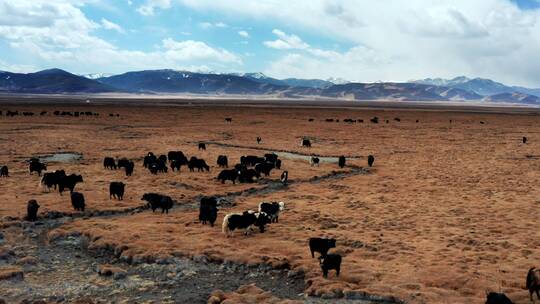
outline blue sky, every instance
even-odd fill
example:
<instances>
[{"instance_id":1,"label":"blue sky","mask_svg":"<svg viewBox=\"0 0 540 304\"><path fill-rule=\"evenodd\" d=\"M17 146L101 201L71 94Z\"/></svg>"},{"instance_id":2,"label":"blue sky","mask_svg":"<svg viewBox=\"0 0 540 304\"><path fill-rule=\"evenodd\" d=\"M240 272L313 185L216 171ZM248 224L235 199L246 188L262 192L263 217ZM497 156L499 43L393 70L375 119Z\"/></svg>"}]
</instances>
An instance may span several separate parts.
<instances>
[{"instance_id":1,"label":"blue sky","mask_svg":"<svg viewBox=\"0 0 540 304\"><path fill-rule=\"evenodd\" d=\"M401 81L429 77L453 77L461 75L490 78L508 83L540 87L540 23L540 3L536 0L455 0L451 1L437 0L345 0L341 1L319 0L282 1L278 0L63 0L0 0L0 69L25 72L56 67L80 74L93 73L120 73L133 70L170 68L197 71L240 72L261 72L276 77L328 78L332 77L358 81Z\"/></svg>"}]
</instances>

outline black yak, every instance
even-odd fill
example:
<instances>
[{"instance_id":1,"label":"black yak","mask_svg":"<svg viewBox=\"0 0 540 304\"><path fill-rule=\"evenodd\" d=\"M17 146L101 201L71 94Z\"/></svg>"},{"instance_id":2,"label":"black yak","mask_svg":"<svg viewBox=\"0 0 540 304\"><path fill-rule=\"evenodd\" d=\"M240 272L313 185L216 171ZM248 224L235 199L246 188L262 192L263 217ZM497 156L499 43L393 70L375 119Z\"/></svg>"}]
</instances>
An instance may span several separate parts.
<instances>
[{"instance_id":1,"label":"black yak","mask_svg":"<svg viewBox=\"0 0 540 304\"><path fill-rule=\"evenodd\" d=\"M340 168L343 168L345 166L346 160L345 156L340 156L338 160L338 164Z\"/></svg>"},{"instance_id":2,"label":"black yak","mask_svg":"<svg viewBox=\"0 0 540 304\"><path fill-rule=\"evenodd\" d=\"M209 172L210 168L206 163L204 159L199 159L195 157L192 157L188 163L188 167L191 172L192 172L196 171L193 169L197 168L198 172L205 171Z\"/></svg>"},{"instance_id":3,"label":"black yak","mask_svg":"<svg viewBox=\"0 0 540 304\"><path fill-rule=\"evenodd\" d=\"M375 159L373 155L369 155L368 158L368 166L371 167L372 167L373 163L374 163Z\"/></svg>"},{"instance_id":4,"label":"black yak","mask_svg":"<svg viewBox=\"0 0 540 304\"><path fill-rule=\"evenodd\" d=\"M7 166L5 165L0 168L0 177L9 177L9 170Z\"/></svg>"},{"instance_id":5,"label":"black yak","mask_svg":"<svg viewBox=\"0 0 540 304\"><path fill-rule=\"evenodd\" d=\"M75 192L71 193L71 202L74 209L74 210L79 211L83 211L84 213L85 207L85 199L83 194L78 192Z\"/></svg>"},{"instance_id":6,"label":"black yak","mask_svg":"<svg viewBox=\"0 0 540 304\"><path fill-rule=\"evenodd\" d=\"M42 178L39 184L43 187L47 187L47 190L50 190L53 186L56 190L60 183L60 182L66 175L64 170L56 170L55 172L45 173Z\"/></svg>"},{"instance_id":7,"label":"black yak","mask_svg":"<svg viewBox=\"0 0 540 304\"><path fill-rule=\"evenodd\" d=\"M513 304L513 302L503 293L499 293L491 292L486 294L486 300L485 304Z\"/></svg>"},{"instance_id":8,"label":"black yak","mask_svg":"<svg viewBox=\"0 0 540 304\"><path fill-rule=\"evenodd\" d=\"M327 255L319 257L320 265L322 271L325 278L328 276L328 271L334 269L332 270L336 270L336 276L339 277L342 259L341 255L337 254L327 254Z\"/></svg>"},{"instance_id":9,"label":"black yak","mask_svg":"<svg viewBox=\"0 0 540 304\"><path fill-rule=\"evenodd\" d=\"M123 198L125 190L125 184L122 182L111 182L109 187L110 199L115 198L119 200L123 200Z\"/></svg>"},{"instance_id":10,"label":"black yak","mask_svg":"<svg viewBox=\"0 0 540 304\"><path fill-rule=\"evenodd\" d=\"M153 213L158 208L162 209L162 213L166 213L168 214L169 209L171 209L173 205L173 201L171 197L169 196L153 193L146 193L142 196L141 200L144 200L148 202L148 207L152 209Z\"/></svg>"},{"instance_id":11,"label":"black yak","mask_svg":"<svg viewBox=\"0 0 540 304\"><path fill-rule=\"evenodd\" d=\"M538 269L534 267L533 267L529 269L527 276L526 283L526 287L529 291L530 295L530 300L533 301L533 293L536 292L537 297L540 301L540 269Z\"/></svg>"},{"instance_id":12,"label":"black yak","mask_svg":"<svg viewBox=\"0 0 540 304\"><path fill-rule=\"evenodd\" d=\"M37 172L39 177L40 176L41 176L42 171L46 171L47 170L47 166L36 159L32 159L30 163L29 164L29 170L31 175L33 172Z\"/></svg>"},{"instance_id":13,"label":"black yak","mask_svg":"<svg viewBox=\"0 0 540 304\"><path fill-rule=\"evenodd\" d=\"M116 162L115 162L114 158L110 157L105 157L103 163L104 168L107 169L116 170L117 168Z\"/></svg>"},{"instance_id":14,"label":"black yak","mask_svg":"<svg viewBox=\"0 0 540 304\"><path fill-rule=\"evenodd\" d=\"M335 248L336 246L336 240L334 239L320 238L310 238L309 241L309 246L312 257L313 259L314 257L314 252L318 252L323 256L327 255L329 249L331 248Z\"/></svg>"},{"instance_id":15,"label":"black yak","mask_svg":"<svg viewBox=\"0 0 540 304\"><path fill-rule=\"evenodd\" d=\"M308 139L303 139L301 143L301 146L304 147L311 147L311 141Z\"/></svg>"},{"instance_id":16,"label":"black yak","mask_svg":"<svg viewBox=\"0 0 540 304\"><path fill-rule=\"evenodd\" d=\"M217 159L217 165L221 168L228 168L228 159L226 155L219 155Z\"/></svg>"},{"instance_id":17,"label":"black yak","mask_svg":"<svg viewBox=\"0 0 540 304\"><path fill-rule=\"evenodd\" d=\"M26 219L29 221L35 221L37 220L37 216L38 210L40 207L40 205L36 202L38 201L31 199L33 200L29 200L27 204L27 215Z\"/></svg>"},{"instance_id":18,"label":"black yak","mask_svg":"<svg viewBox=\"0 0 540 304\"><path fill-rule=\"evenodd\" d=\"M227 180L229 180L233 182L233 184L235 184L237 179L239 176L239 171L238 171L235 169L225 169L220 172L217 178L217 179L221 181L222 185Z\"/></svg>"},{"instance_id":19,"label":"black yak","mask_svg":"<svg viewBox=\"0 0 540 304\"><path fill-rule=\"evenodd\" d=\"M218 211L217 206L218 200L214 197L202 197L200 201L199 220L202 224L206 224L208 221L213 228L215 222L217 218L217 213Z\"/></svg>"},{"instance_id":20,"label":"black yak","mask_svg":"<svg viewBox=\"0 0 540 304\"><path fill-rule=\"evenodd\" d=\"M65 189L69 189L70 193L72 193L77 183L82 183L83 179L81 175L71 174L72 175L62 177L59 181L58 188L61 195Z\"/></svg>"}]
</instances>

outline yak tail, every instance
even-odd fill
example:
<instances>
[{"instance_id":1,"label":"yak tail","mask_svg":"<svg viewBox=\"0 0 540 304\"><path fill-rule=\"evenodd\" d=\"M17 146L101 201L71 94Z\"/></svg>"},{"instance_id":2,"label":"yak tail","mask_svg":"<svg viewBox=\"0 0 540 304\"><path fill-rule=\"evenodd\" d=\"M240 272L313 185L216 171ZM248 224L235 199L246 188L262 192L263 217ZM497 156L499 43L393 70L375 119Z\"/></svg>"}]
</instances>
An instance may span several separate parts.
<instances>
[{"instance_id":1,"label":"yak tail","mask_svg":"<svg viewBox=\"0 0 540 304\"><path fill-rule=\"evenodd\" d=\"M536 269L535 267L531 267L528 272L526 282L526 288L529 289L533 286L530 286L533 284L534 276L534 270Z\"/></svg>"},{"instance_id":2,"label":"yak tail","mask_svg":"<svg viewBox=\"0 0 540 304\"><path fill-rule=\"evenodd\" d=\"M230 232L229 227L229 219L231 215L232 214L228 214L224 217L222 225L222 232L228 236Z\"/></svg>"}]
</instances>

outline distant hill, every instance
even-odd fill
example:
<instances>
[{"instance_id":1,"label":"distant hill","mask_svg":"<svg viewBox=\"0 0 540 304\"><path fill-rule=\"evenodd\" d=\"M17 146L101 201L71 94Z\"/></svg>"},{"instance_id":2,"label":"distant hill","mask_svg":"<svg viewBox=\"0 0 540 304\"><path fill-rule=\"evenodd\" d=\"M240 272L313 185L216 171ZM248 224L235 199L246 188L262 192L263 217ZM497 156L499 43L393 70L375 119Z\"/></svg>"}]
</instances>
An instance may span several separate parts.
<instances>
[{"instance_id":1,"label":"distant hill","mask_svg":"<svg viewBox=\"0 0 540 304\"><path fill-rule=\"evenodd\" d=\"M430 85L444 86L453 88L457 88L473 92L480 95L485 96L496 95L504 93L524 93L524 94L540 96L540 89L533 89L517 86L508 86L490 79L478 78L471 79L464 76L460 76L449 80L440 78L429 78L421 80L412 81L412 82ZM510 96L509 94L504 96Z\"/></svg>"},{"instance_id":2,"label":"distant hill","mask_svg":"<svg viewBox=\"0 0 540 304\"><path fill-rule=\"evenodd\" d=\"M455 89L431 85L427 85L414 83L350 83L341 85L334 85L321 91L321 96L338 97L347 97L356 99L367 100L388 99L393 100L416 101L451 100L475 100L483 98L480 95L460 89Z\"/></svg>"},{"instance_id":3,"label":"distant hill","mask_svg":"<svg viewBox=\"0 0 540 304\"><path fill-rule=\"evenodd\" d=\"M144 94L179 94L184 93L214 95L269 95L285 98L305 98L322 97L353 100L437 101L452 101L503 102L533 105L540 105L540 97L534 94L540 94L540 89L531 89L520 87L511 87L488 79L476 78L472 79L462 76L451 79L432 78L402 83L383 82L371 83L352 83L339 79L326 80L314 79L299 79L295 78L281 79L272 78L261 73L229 74L193 72L164 69L127 72L119 75L91 74L80 76L58 69L51 69L38 72L25 74L0 71L0 93L72 94L107 93L118 92Z\"/></svg>"},{"instance_id":4,"label":"distant hill","mask_svg":"<svg viewBox=\"0 0 540 304\"><path fill-rule=\"evenodd\" d=\"M113 92L119 90L109 86L87 78L75 75L59 69L50 69L34 73L24 74L20 73L0 72L0 92L23 93L46 94L73 93L96 93Z\"/></svg>"},{"instance_id":5,"label":"distant hill","mask_svg":"<svg viewBox=\"0 0 540 304\"><path fill-rule=\"evenodd\" d=\"M242 74L235 74L235 75L247 78L257 82L277 85L284 86L298 87L315 88L326 88L335 84L327 80L315 79L309 79L287 78L282 80L266 76L262 73L244 73Z\"/></svg>"},{"instance_id":6,"label":"distant hill","mask_svg":"<svg viewBox=\"0 0 540 304\"><path fill-rule=\"evenodd\" d=\"M540 97L523 93L518 93L503 93L489 96L484 98L483 101L494 102L504 102L515 103L535 105L540 105Z\"/></svg>"},{"instance_id":7,"label":"distant hill","mask_svg":"<svg viewBox=\"0 0 540 304\"><path fill-rule=\"evenodd\" d=\"M271 84L260 83L245 77L225 74L207 74L182 71L168 70L149 70L145 71L130 72L105 78L99 78L98 81L104 84L128 91L142 93L148 92L161 93L183 93L206 94L271 94L285 89L288 87Z\"/></svg>"}]
</instances>

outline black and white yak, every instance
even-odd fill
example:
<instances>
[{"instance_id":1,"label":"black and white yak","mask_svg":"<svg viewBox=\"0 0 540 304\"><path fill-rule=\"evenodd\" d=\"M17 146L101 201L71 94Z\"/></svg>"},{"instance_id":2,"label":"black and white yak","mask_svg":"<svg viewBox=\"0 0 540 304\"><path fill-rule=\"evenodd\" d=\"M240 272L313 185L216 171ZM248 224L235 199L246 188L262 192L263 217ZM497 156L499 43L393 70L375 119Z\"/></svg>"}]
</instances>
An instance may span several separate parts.
<instances>
[{"instance_id":1,"label":"black and white yak","mask_svg":"<svg viewBox=\"0 0 540 304\"><path fill-rule=\"evenodd\" d=\"M279 215L281 211L284 211L285 207L285 203L283 202L261 202L259 205L259 212L263 212L267 214L270 219L271 223L277 223L279 219Z\"/></svg>"},{"instance_id":2,"label":"black and white yak","mask_svg":"<svg viewBox=\"0 0 540 304\"><path fill-rule=\"evenodd\" d=\"M262 212L257 213L253 211L249 210L242 213L235 213L227 214L224 218L222 226L222 230L228 237L233 235L234 230L239 229L245 229L245 235L248 235L251 230L255 227L258 227L261 233L264 233L265 229L265 225L270 223L270 219L266 213Z\"/></svg>"}]
</instances>

